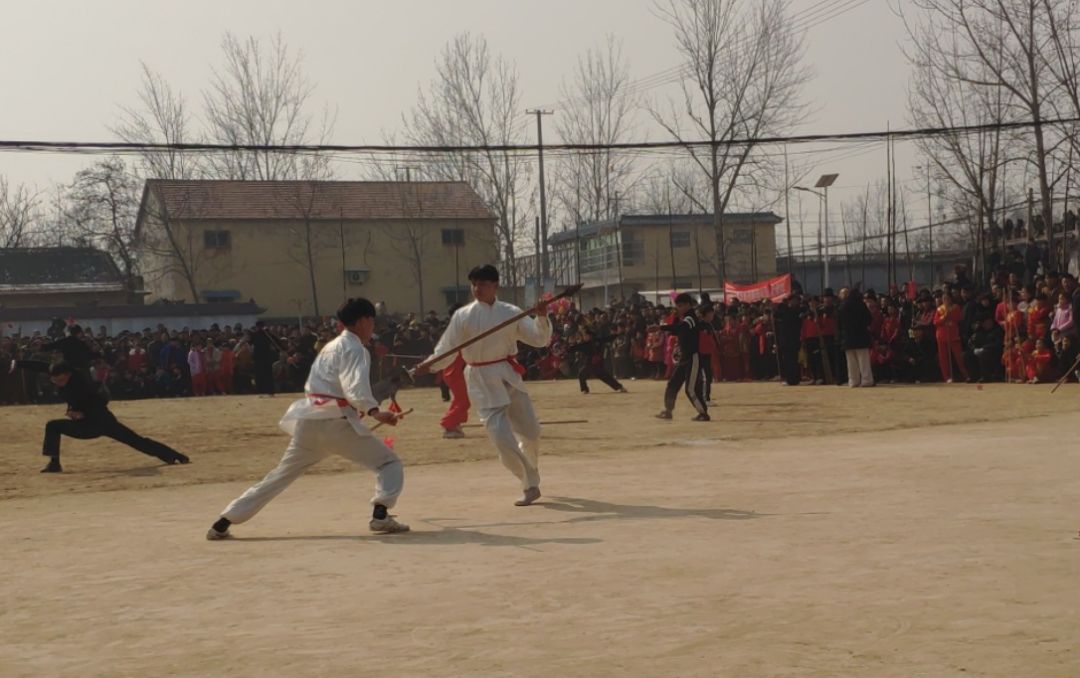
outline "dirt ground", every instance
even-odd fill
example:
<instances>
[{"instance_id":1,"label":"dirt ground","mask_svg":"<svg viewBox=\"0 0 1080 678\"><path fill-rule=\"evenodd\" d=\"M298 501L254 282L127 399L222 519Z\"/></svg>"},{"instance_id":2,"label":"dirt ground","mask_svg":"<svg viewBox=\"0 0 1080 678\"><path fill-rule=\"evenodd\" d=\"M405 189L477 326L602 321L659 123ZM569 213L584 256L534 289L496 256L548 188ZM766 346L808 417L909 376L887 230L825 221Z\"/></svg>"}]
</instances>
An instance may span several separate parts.
<instances>
[{"instance_id":1,"label":"dirt ground","mask_svg":"<svg viewBox=\"0 0 1080 678\"><path fill-rule=\"evenodd\" d=\"M192 455L192 465L170 468L109 442L64 441L64 475L38 475L41 428L62 406L0 408L0 536L4 564L0 590L0 676L628 676L1080 676L1080 510L1080 454L1076 433L1080 387L1068 384L1051 397L1044 386L782 387L776 384L721 385L716 390L715 422L695 424L683 398L672 423L657 420L662 384L632 381L630 395L613 394L600 384L583 396L571 381L530 385L542 420L587 419L589 423L552 425L545 429L543 501L532 508L511 506L519 491L477 427L462 441L442 441L436 423L444 408L435 390L403 392L400 401L418 412L390 434L408 464L405 494L396 511L415 531L381 538L365 532L372 478L334 459L318 466L226 542L206 542L202 535L223 506L276 463L288 439L275 426L292 397L240 397L116 403L113 410L132 427Z\"/></svg>"}]
</instances>

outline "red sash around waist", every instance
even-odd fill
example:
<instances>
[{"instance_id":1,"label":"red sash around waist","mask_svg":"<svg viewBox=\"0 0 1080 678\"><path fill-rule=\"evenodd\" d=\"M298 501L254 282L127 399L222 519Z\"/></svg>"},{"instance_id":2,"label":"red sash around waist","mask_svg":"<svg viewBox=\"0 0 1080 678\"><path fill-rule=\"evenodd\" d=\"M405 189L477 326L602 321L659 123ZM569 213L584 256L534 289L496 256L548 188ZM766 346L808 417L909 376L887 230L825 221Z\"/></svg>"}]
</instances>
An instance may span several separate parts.
<instances>
[{"instance_id":1,"label":"red sash around waist","mask_svg":"<svg viewBox=\"0 0 1080 678\"><path fill-rule=\"evenodd\" d=\"M343 398L338 398L337 396L314 393L310 393L306 396L315 400L314 404L318 406L322 405L331 400L335 401L338 407L351 407L347 400Z\"/></svg>"},{"instance_id":2,"label":"red sash around waist","mask_svg":"<svg viewBox=\"0 0 1080 678\"><path fill-rule=\"evenodd\" d=\"M509 364L518 374L524 376L527 370L517 361L515 356L508 356L501 359L491 361L475 363L465 363L470 367L479 367L493 365L505 362Z\"/></svg>"}]
</instances>

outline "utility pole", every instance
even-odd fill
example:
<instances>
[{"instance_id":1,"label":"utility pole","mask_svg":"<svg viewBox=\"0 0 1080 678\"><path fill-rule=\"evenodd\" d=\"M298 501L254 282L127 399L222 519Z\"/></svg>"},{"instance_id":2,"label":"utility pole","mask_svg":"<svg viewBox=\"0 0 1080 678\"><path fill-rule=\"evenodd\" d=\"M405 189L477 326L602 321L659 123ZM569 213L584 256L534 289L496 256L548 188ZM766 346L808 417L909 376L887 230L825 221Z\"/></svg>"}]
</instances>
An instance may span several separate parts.
<instances>
[{"instance_id":1,"label":"utility pole","mask_svg":"<svg viewBox=\"0 0 1080 678\"><path fill-rule=\"evenodd\" d=\"M341 251L342 267L343 300L348 298L347 283L346 260L346 251L343 224L343 208L339 206L339 234Z\"/></svg>"},{"instance_id":2,"label":"utility pole","mask_svg":"<svg viewBox=\"0 0 1080 678\"><path fill-rule=\"evenodd\" d=\"M546 209L546 191L544 173L542 124L542 115L552 115L554 111L539 109L531 109L526 111L527 114L536 116L537 126L537 139L539 171L540 205L540 221L541 227L539 272L540 272L542 287L548 276L547 247L547 239L548 227Z\"/></svg>"},{"instance_id":3,"label":"utility pole","mask_svg":"<svg viewBox=\"0 0 1080 678\"><path fill-rule=\"evenodd\" d=\"M793 271L793 256L794 256L791 231L790 206L789 198L790 190L789 170L787 148L785 143L784 149L785 169L785 189L784 193L785 201L785 218L786 236L788 255L787 273L790 275Z\"/></svg>"},{"instance_id":4,"label":"utility pole","mask_svg":"<svg viewBox=\"0 0 1080 678\"><path fill-rule=\"evenodd\" d=\"M927 199L928 221L928 232L929 254L930 276L929 285L933 289L935 276L933 240L933 224L932 205L931 182L931 169L930 160L928 156L926 165L927 175Z\"/></svg>"}]
</instances>

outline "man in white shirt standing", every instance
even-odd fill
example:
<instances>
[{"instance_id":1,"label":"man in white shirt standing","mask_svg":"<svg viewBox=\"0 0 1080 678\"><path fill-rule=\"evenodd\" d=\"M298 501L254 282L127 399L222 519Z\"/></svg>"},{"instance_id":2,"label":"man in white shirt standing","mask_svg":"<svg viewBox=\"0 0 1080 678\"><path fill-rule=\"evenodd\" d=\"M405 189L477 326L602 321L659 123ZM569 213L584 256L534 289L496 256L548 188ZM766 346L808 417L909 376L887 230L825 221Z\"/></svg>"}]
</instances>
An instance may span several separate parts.
<instances>
[{"instance_id":1,"label":"man in white shirt standing","mask_svg":"<svg viewBox=\"0 0 1080 678\"><path fill-rule=\"evenodd\" d=\"M532 346L547 347L553 330L546 314L547 303L542 301L535 306L536 318L527 317L459 351L466 363L465 376L469 398L499 452L501 462L521 481L523 496L514 503L519 506L529 506L540 497L538 459L541 430L522 378L522 370L515 360L519 341ZM521 313L516 306L498 300L499 274L493 265L473 267L468 276L475 301L456 312L434 350L434 355L439 355ZM429 365L420 363L417 374L443 369L455 360L457 352Z\"/></svg>"},{"instance_id":2,"label":"man in white shirt standing","mask_svg":"<svg viewBox=\"0 0 1080 678\"><path fill-rule=\"evenodd\" d=\"M394 413L380 411L378 402L372 394L370 378L370 356L365 345L370 341L375 327L375 308L367 299L348 299L338 310L337 317L344 327L340 335L325 346L313 363L305 388L305 398L293 402L279 424L292 438L279 465L227 507L207 533L207 540L228 539L231 524L246 522L308 469L329 454L338 454L375 472L377 477L370 530L377 533L396 533L409 531L408 525L398 522L388 512L394 505L403 488L403 467L399 458L361 422L362 413L376 421L395 426L399 417Z\"/></svg>"}]
</instances>

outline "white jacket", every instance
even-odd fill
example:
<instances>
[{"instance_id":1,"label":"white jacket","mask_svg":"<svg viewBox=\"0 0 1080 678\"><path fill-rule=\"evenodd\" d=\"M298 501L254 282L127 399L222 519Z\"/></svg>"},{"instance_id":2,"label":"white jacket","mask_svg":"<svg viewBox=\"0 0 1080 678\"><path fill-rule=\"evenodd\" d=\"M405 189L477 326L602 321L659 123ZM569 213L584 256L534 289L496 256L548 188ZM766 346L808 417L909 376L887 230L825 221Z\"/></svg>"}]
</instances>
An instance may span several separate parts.
<instances>
[{"instance_id":1,"label":"white jacket","mask_svg":"<svg viewBox=\"0 0 1080 678\"><path fill-rule=\"evenodd\" d=\"M368 351L357 335L345 329L340 335L324 346L315 359L305 386L305 398L293 402L280 422L281 428L291 435L295 429L296 421L302 419L335 419L344 416L356 431L368 435L368 429L360 422L361 414L379 406L372 393L370 379L370 357Z\"/></svg>"},{"instance_id":2,"label":"white jacket","mask_svg":"<svg viewBox=\"0 0 1080 678\"><path fill-rule=\"evenodd\" d=\"M525 392L524 381L506 359L517 355L517 341L536 347L547 347L552 334L552 328L548 318L544 316L535 318L526 317L490 336L463 349L461 353L466 363L465 375L470 401L478 411L506 406L510 403L508 387ZM496 300L492 305L476 301L456 311L434 350L435 356L521 313L521 309L511 304ZM457 354L453 354L433 364L432 371L440 370L452 363ZM479 366L482 362L491 364Z\"/></svg>"}]
</instances>

